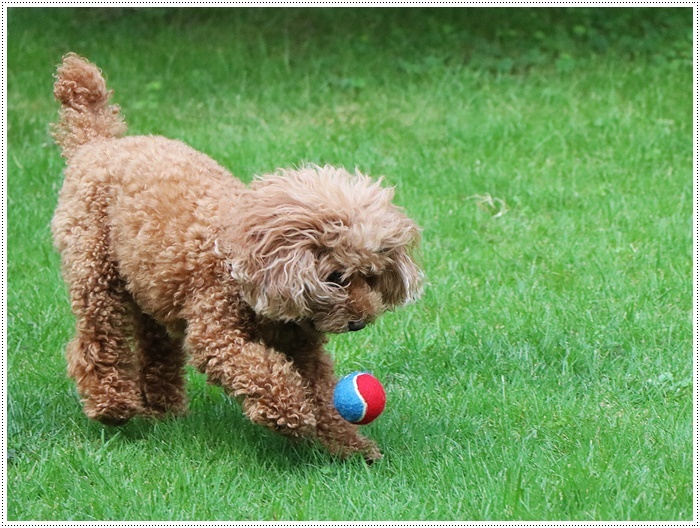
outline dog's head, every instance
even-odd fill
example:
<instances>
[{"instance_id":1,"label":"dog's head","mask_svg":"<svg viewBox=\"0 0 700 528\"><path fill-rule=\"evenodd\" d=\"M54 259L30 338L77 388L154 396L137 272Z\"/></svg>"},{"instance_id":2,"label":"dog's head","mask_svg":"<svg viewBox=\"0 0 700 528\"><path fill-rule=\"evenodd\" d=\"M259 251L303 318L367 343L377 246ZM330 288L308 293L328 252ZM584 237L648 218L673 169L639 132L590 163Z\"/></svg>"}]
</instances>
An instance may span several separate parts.
<instances>
[{"instance_id":1,"label":"dog's head","mask_svg":"<svg viewBox=\"0 0 700 528\"><path fill-rule=\"evenodd\" d=\"M339 333L361 329L385 311L417 299L422 290L422 273L411 255L419 244L420 232L416 224L392 203L393 190L359 173L353 175L342 169L325 166L283 171L255 180L242 199L232 234L236 248L228 254L231 273L241 286L244 299L258 314L276 320L310 323L318 332Z\"/></svg>"}]
</instances>

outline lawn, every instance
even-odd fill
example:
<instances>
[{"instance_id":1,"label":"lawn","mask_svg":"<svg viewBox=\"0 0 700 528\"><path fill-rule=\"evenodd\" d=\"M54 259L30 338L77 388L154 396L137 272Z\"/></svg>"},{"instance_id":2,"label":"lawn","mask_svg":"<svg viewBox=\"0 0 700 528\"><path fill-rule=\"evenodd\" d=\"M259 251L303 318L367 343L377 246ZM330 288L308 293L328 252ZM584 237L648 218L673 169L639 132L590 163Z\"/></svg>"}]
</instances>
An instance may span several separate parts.
<instances>
[{"instance_id":1,"label":"lawn","mask_svg":"<svg viewBox=\"0 0 700 528\"><path fill-rule=\"evenodd\" d=\"M692 157L692 9L144 9L11 9L7 12L6 295L6 516L13 520L693 520ZM84 54L103 68L133 134L160 134L184 140L243 178L303 162L332 163L380 176L396 188L397 200L423 228L422 259L428 283L423 299L358 333L333 337L329 344L339 373L368 369L383 381L389 397L386 412L365 431L380 443L386 458L368 468L360 458L338 461L313 444L293 443L245 422L237 405L195 371L189 374L190 413L185 418L156 422L137 420L117 429L90 423L83 415L62 354L74 326L48 227L61 183L62 160L47 131L58 110L51 94L52 72L67 50Z\"/></svg>"}]
</instances>

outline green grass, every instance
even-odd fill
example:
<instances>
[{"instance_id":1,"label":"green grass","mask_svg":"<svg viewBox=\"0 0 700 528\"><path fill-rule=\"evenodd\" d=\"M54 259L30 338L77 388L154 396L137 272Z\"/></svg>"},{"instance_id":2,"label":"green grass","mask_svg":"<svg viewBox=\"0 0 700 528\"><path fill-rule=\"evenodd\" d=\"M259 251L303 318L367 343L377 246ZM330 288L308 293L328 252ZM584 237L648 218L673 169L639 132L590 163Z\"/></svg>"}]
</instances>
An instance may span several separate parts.
<instances>
[{"instance_id":1,"label":"green grass","mask_svg":"<svg viewBox=\"0 0 700 528\"><path fill-rule=\"evenodd\" d=\"M7 518L14 520L684 520L693 519L692 442L692 10L586 10L229 10L225 11L14 9L8 11L7 88ZM386 458L368 469L360 459L338 462L313 445L292 443L245 422L237 405L193 371L189 377L190 414L182 419L155 423L137 420L117 430L86 421L66 372L62 353L74 325L47 228L61 182L62 162L46 128L56 115L50 77L61 55L71 49L87 56L103 67L133 133L156 133L182 139L212 156L242 178L301 162L332 163L380 175L397 188L397 199L424 228L422 255L429 284L421 303L389 315L365 332L333 338L329 345L341 373L360 368L373 371L384 383L390 400L383 416L365 431L382 445Z\"/></svg>"}]
</instances>

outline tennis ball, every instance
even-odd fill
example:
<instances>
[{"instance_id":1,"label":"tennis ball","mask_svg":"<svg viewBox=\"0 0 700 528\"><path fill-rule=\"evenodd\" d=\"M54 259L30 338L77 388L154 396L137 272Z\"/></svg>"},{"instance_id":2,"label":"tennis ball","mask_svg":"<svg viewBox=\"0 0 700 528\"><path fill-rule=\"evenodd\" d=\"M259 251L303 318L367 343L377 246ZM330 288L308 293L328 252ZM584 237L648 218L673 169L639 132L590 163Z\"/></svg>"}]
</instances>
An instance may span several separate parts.
<instances>
[{"instance_id":1,"label":"tennis ball","mask_svg":"<svg viewBox=\"0 0 700 528\"><path fill-rule=\"evenodd\" d=\"M337 384L334 391L334 406L341 416L349 422L360 425L368 424L377 418L385 409L386 395L383 386L375 377L368 373L357 371L342 378Z\"/></svg>"}]
</instances>

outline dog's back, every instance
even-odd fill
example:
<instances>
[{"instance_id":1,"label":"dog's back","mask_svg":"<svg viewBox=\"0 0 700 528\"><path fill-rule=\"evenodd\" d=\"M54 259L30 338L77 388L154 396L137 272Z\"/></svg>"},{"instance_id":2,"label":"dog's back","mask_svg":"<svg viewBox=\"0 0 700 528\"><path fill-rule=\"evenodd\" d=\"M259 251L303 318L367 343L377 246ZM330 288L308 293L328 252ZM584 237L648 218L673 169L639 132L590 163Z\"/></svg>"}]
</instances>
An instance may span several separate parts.
<instances>
[{"instance_id":1,"label":"dog's back","mask_svg":"<svg viewBox=\"0 0 700 528\"><path fill-rule=\"evenodd\" d=\"M98 243L116 265L118 273L141 307L166 319L177 316L171 309L187 291L186 281L192 276L192 269L203 264L192 260L213 254L216 237L224 218L231 217L230 205L245 187L214 160L179 141L157 136L124 136L126 126L117 106L109 104L110 93L97 67L74 54L68 54L58 69L54 92L61 105L60 120L53 128L54 136L67 162L65 177L52 223L54 241L63 258L66 277L70 283L80 282L79 269L89 251L97 251L96 247L87 247L87 240ZM159 280L167 276L167 283Z\"/></svg>"}]
</instances>

